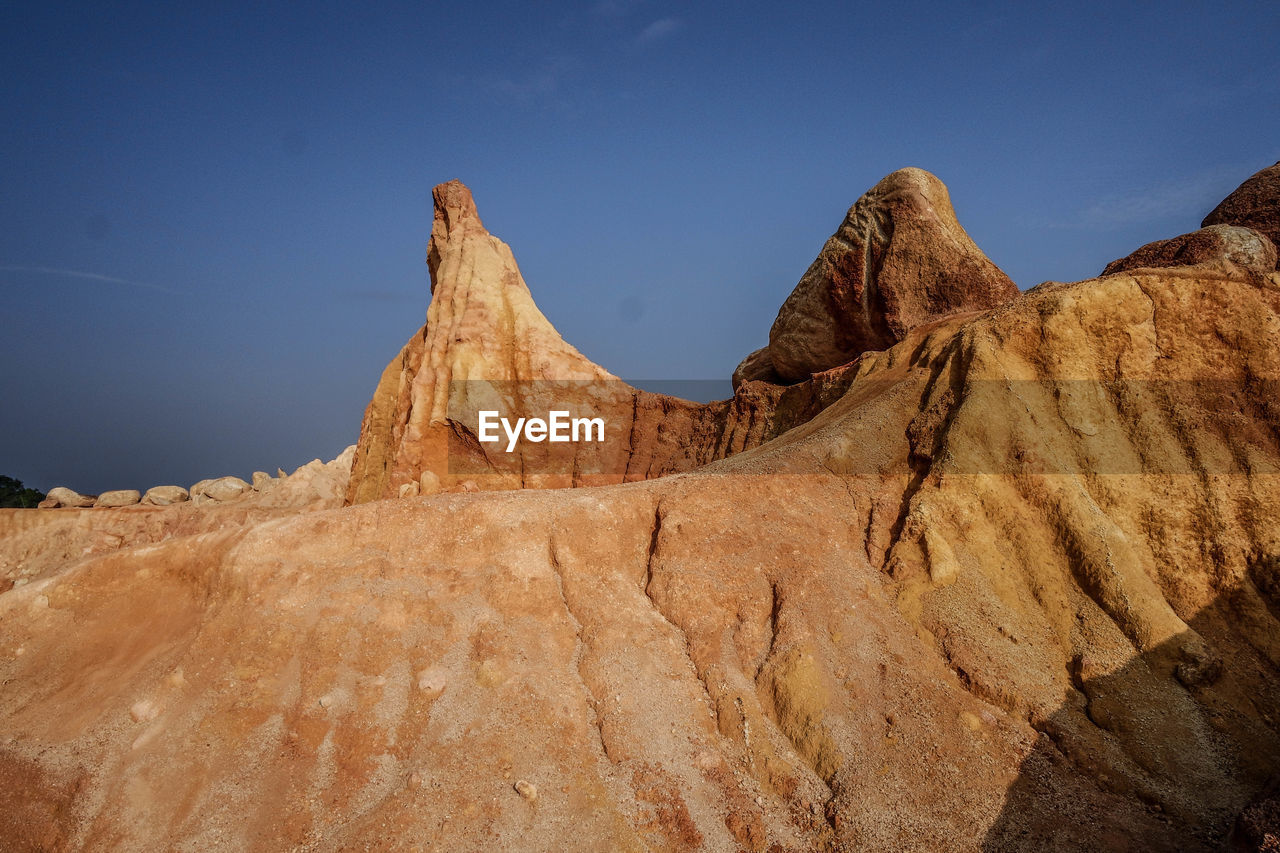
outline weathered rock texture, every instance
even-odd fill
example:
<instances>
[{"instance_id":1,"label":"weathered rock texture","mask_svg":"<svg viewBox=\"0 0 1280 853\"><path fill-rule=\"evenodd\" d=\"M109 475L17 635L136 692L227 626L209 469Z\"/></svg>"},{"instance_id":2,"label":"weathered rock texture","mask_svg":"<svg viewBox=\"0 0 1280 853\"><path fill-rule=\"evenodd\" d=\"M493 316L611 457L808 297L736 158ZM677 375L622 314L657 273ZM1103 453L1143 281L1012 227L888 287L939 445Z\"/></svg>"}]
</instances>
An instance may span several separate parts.
<instances>
[{"instance_id":1,"label":"weathered rock texture","mask_svg":"<svg viewBox=\"0 0 1280 853\"><path fill-rule=\"evenodd\" d=\"M1217 850L1234 825L1254 831L1270 807L1264 789L1280 767L1280 424L1280 274L1182 267L1128 272L1075 284L1044 284L999 309L913 328L899 343L788 392L835 396L777 438L682 475L596 488L440 494L297 514L239 499L221 504L0 515L0 639L0 847L80 850L231 849L826 850ZM783 388L747 381L742 389L784 405Z\"/></svg>"},{"instance_id":2,"label":"weathered rock texture","mask_svg":"<svg viewBox=\"0 0 1280 853\"><path fill-rule=\"evenodd\" d=\"M898 342L913 328L948 315L996 306L1018 295L1016 285L982 253L956 219L947 189L939 179L922 169L908 168L890 174L858 200L782 306L771 329L767 351L775 373L788 383L807 379L809 375L847 363L862 352L884 350Z\"/></svg>"},{"instance_id":3,"label":"weathered rock texture","mask_svg":"<svg viewBox=\"0 0 1280 853\"><path fill-rule=\"evenodd\" d=\"M102 507L118 507L131 506L139 503L142 496L138 490L112 490L101 493L95 502L95 506Z\"/></svg>"},{"instance_id":4,"label":"weathered rock texture","mask_svg":"<svg viewBox=\"0 0 1280 853\"><path fill-rule=\"evenodd\" d=\"M187 501L189 497L188 489L178 486L167 485L151 487L143 496L141 503L159 506L166 506Z\"/></svg>"},{"instance_id":5,"label":"weathered rock texture","mask_svg":"<svg viewBox=\"0 0 1280 853\"><path fill-rule=\"evenodd\" d=\"M430 473L434 490L495 489L597 485L635 481L687 471L770 439L812 415L843 393L842 370L818 377L795 389L749 389L729 400L703 405L633 388L589 360L564 341L535 305L508 246L484 230L468 188L455 181L434 188L434 220L427 256L433 289L426 324L386 367L364 416L347 497L348 503L419 494L423 476ZM483 446L477 439L477 411L484 409L542 417L553 408L569 409L579 416L601 416L608 425L605 443L561 446L523 444L513 455L494 445Z\"/></svg>"},{"instance_id":6,"label":"weathered rock texture","mask_svg":"<svg viewBox=\"0 0 1280 853\"><path fill-rule=\"evenodd\" d=\"M1230 265L1247 272L1264 275L1276 269L1277 249L1268 237L1250 228L1220 224L1207 226L1196 231L1170 239L1157 241L1144 245L1124 258L1111 262L1103 271L1104 275L1143 268L1162 268L1184 266L1217 266Z\"/></svg>"},{"instance_id":7,"label":"weathered rock texture","mask_svg":"<svg viewBox=\"0 0 1280 853\"><path fill-rule=\"evenodd\" d=\"M1202 225L1228 224L1251 228L1267 236L1275 246L1280 247L1280 161L1273 166L1263 169L1248 179L1217 206L1203 221Z\"/></svg>"},{"instance_id":8,"label":"weathered rock texture","mask_svg":"<svg viewBox=\"0 0 1280 853\"><path fill-rule=\"evenodd\" d=\"M96 496L88 495L82 495L69 488L60 486L50 489L46 496L46 502L52 502L52 507L92 507L96 500Z\"/></svg>"}]
</instances>

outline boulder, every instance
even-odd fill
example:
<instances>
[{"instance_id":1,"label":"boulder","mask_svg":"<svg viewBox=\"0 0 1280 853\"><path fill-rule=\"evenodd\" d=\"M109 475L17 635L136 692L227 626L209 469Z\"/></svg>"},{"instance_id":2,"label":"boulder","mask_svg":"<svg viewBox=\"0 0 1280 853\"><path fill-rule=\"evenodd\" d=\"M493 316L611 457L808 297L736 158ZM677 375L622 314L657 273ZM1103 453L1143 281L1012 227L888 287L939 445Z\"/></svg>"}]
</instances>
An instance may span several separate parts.
<instances>
[{"instance_id":1,"label":"boulder","mask_svg":"<svg viewBox=\"0 0 1280 853\"><path fill-rule=\"evenodd\" d=\"M112 490L101 493L94 506L103 507L120 507L136 505L141 501L141 493L137 490Z\"/></svg>"},{"instance_id":2,"label":"boulder","mask_svg":"<svg viewBox=\"0 0 1280 853\"><path fill-rule=\"evenodd\" d=\"M201 493L206 497L216 501L228 501L236 498L251 488L250 484L240 478L232 476L226 476L212 481L205 485Z\"/></svg>"},{"instance_id":3,"label":"boulder","mask_svg":"<svg viewBox=\"0 0 1280 853\"><path fill-rule=\"evenodd\" d=\"M1156 268L1227 264L1254 274L1264 275L1276 269L1277 250L1270 239L1256 230L1240 226L1217 224L1169 239L1146 244L1125 257L1112 262L1103 270L1103 276L1140 268Z\"/></svg>"},{"instance_id":4,"label":"boulder","mask_svg":"<svg viewBox=\"0 0 1280 853\"><path fill-rule=\"evenodd\" d=\"M441 491L442 487L441 478L434 472L429 470L423 472L419 479L419 494L424 495L428 495L435 494Z\"/></svg>"},{"instance_id":5,"label":"boulder","mask_svg":"<svg viewBox=\"0 0 1280 853\"><path fill-rule=\"evenodd\" d=\"M252 475L252 489L259 492L268 490L274 486L276 482L268 473L260 471L255 471Z\"/></svg>"},{"instance_id":6,"label":"boulder","mask_svg":"<svg viewBox=\"0 0 1280 853\"><path fill-rule=\"evenodd\" d=\"M188 501L189 495L188 490L176 485L163 485L150 488L142 497L141 502L148 505L165 506Z\"/></svg>"},{"instance_id":7,"label":"boulder","mask_svg":"<svg viewBox=\"0 0 1280 853\"><path fill-rule=\"evenodd\" d=\"M1280 161L1253 175L1230 194L1203 220L1202 225L1207 226L1221 224L1235 225L1251 228L1268 237L1273 244L1280 246Z\"/></svg>"},{"instance_id":8,"label":"boulder","mask_svg":"<svg viewBox=\"0 0 1280 853\"><path fill-rule=\"evenodd\" d=\"M847 363L862 352L885 350L902 339L911 329L951 314L995 307L1019 294L1016 285L981 251L957 221L946 187L938 178L922 169L908 168L891 173L856 202L783 305L771 329L768 352L773 369L786 382L802 381L812 374Z\"/></svg>"},{"instance_id":9,"label":"boulder","mask_svg":"<svg viewBox=\"0 0 1280 853\"><path fill-rule=\"evenodd\" d=\"M735 391L743 382L752 381L766 381L776 384L782 381L774 369L768 347L764 347L753 352L743 359L732 374L732 386Z\"/></svg>"},{"instance_id":10,"label":"boulder","mask_svg":"<svg viewBox=\"0 0 1280 853\"><path fill-rule=\"evenodd\" d=\"M89 495L82 495L69 488L60 486L50 489L46 496L46 500L56 501L57 507L90 507L94 505L97 497Z\"/></svg>"},{"instance_id":11,"label":"boulder","mask_svg":"<svg viewBox=\"0 0 1280 853\"><path fill-rule=\"evenodd\" d=\"M322 508L330 506L341 506L348 484L355 447L350 446L328 463L316 459L298 468L291 474L281 472L282 476L268 480L252 497L259 506L282 507L303 507Z\"/></svg>"}]
</instances>

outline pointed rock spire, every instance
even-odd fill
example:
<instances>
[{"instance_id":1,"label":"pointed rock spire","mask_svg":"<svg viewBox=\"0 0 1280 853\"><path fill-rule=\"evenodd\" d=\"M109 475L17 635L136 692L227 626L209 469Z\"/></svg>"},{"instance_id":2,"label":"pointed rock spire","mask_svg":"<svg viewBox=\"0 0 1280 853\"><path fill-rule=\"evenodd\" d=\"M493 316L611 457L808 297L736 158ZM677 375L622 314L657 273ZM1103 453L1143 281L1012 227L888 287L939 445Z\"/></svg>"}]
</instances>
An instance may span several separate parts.
<instances>
[{"instance_id":1,"label":"pointed rock spire","mask_svg":"<svg viewBox=\"0 0 1280 853\"><path fill-rule=\"evenodd\" d=\"M862 352L885 349L901 340L910 329L951 314L994 307L1018 295L1017 286L979 249L957 221L946 187L936 176L916 167L893 172L858 200L783 305L771 329L767 363L761 352L753 353L736 374L745 378L763 377L772 372L785 382L803 381L812 374L847 363Z\"/></svg>"},{"instance_id":2,"label":"pointed rock spire","mask_svg":"<svg viewBox=\"0 0 1280 853\"><path fill-rule=\"evenodd\" d=\"M566 343L534 303L509 247L484 229L470 190L456 179L433 188L433 222L427 253L432 295L425 324L386 368L365 414L347 498L349 503L394 496L402 485L417 484L425 471L445 472L450 444L456 435L450 420L451 401L455 408L466 389L459 381L610 380L614 377Z\"/></svg>"}]
</instances>

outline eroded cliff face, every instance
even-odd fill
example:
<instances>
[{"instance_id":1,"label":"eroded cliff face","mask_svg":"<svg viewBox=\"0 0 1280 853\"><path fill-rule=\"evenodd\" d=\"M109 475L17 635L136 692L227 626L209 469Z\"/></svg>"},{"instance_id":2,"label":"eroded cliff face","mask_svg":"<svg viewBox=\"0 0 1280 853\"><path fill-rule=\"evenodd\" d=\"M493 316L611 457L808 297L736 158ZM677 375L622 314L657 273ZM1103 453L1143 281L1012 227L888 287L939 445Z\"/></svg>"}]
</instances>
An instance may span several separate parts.
<instances>
[{"instance_id":1,"label":"eroded cliff face","mask_svg":"<svg viewBox=\"0 0 1280 853\"><path fill-rule=\"evenodd\" d=\"M1214 264L1128 271L1074 284L1047 283L998 308L917 324L897 343L792 388L749 380L727 406L789 415L797 425L682 474L592 488L445 493L299 514L148 532L128 525L185 509L0 512L4 554L38 541L39 525L75 524L92 549L43 554L23 584L0 595L0 747L0 835L10 846L55 849L292 849L839 850L1216 849L1280 763L1280 536L1275 525L1280 497L1280 275Z\"/></svg>"},{"instance_id":2,"label":"eroded cliff face","mask_svg":"<svg viewBox=\"0 0 1280 853\"><path fill-rule=\"evenodd\" d=\"M546 488L631 482L687 471L768 440L812 416L844 391L844 368L787 389L762 383L741 390L733 400L702 404L632 388L566 343L538 310L506 244L484 230L469 190L455 180L434 189L434 222L427 254L433 289L426 323L386 367L364 417L346 502L351 503L444 490ZM550 409L570 409L575 415L601 417L608 425L607 442L560 448L523 444L513 454L478 441L477 411L488 408L510 415L545 415Z\"/></svg>"},{"instance_id":3,"label":"eroded cliff face","mask_svg":"<svg viewBox=\"0 0 1280 853\"><path fill-rule=\"evenodd\" d=\"M427 255L433 290L426 323L387 366L366 412L347 498L349 503L468 487L481 490L599 485L637 481L687 471L763 443L810 418L844 393L849 362L861 353L886 349L919 325L1007 302L1018 289L977 247L956 220L945 185L919 168L892 173L858 200L782 308L770 331L770 346L748 357L733 374L735 398L703 405L632 388L567 344L535 306L508 247L484 229L469 190L455 180L433 190L434 220ZM611 428L607 443L562 449L522 446L514 457L477 441L477 412L485 408L530 415L565 406L577 414L601 417Z\"/></svg>"}]
</instances>

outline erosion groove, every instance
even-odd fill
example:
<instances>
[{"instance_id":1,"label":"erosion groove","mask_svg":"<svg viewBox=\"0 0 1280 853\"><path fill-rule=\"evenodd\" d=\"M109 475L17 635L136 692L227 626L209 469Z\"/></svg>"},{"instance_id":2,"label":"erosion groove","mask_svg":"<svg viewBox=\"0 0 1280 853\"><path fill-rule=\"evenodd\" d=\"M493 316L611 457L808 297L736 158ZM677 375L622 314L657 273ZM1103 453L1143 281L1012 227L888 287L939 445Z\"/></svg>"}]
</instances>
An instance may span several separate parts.
<instances>
[{"instance_id":1,"label":"erosion groove","mask_svg":"<svg viewBox=\"0 0 1280 853\"><path fill-rule=\"evenodd\" d=\"M0 777L0 849L461 849L801 851L1220 850L1229 840L1267 838L1280 769L1280 419L1280 272L1260 270L1262 238L1221 230L1148 252L1118 273L1018 292L961 228L940 180L916 168L893 173L858 200L783 304L765 345L735 370L733 399L698 404L629 387L565 342L536 307L507 246L484 230L469 191L456 181L435 188L427 322L382 372L352 454L261 492L186 504L0 511ZM476 406L551 407L600 414L611 440L557 454L548 442L507 453L482 445L470 418ZM1267 174L1240 197L1256 225Z\"/></svg>"}]
</instances>

